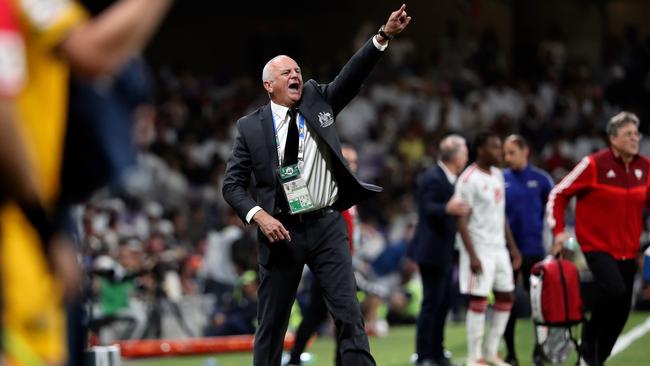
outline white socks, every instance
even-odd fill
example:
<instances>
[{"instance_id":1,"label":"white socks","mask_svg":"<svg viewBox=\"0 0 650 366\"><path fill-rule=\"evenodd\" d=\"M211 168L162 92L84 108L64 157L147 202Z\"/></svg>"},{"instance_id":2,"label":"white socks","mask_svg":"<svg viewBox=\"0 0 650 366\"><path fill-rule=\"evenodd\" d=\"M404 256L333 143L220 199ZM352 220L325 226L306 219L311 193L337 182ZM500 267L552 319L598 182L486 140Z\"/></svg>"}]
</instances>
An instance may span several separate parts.
<instances>
[{"instance_id":1,"label":"white socks","mask_svg":"<svg viewBox=\"0 0 650 366\"><path fill-rule=\"evenodd\" d=\"M468 351L468 361L472 362L482 358L482 347L485 323L485 316L487 308L487 299L483 298L484 299L472 299L470 300L466 318L467 339Z\"/></svg>"},{"instance_id":2,"label":"white socks","mask_svg":"<svg viewBox=\"0 0 650 366\"><path fill-rule=\"evenodd\" d=\"M512 306L512 302L503 302L497 301L494 305L493 309L494 311L491 325L486 342L486 358L491 359L496 358L501 339L505 331L510 315Z\"/></svg>"},{"instance_id":3,"label":"white socks","mask_svg":"<svg viewBox=\"0 0 650 366\"><path fill-rule=\"evenodd\" d=\"M467 313L466 321L468 352L468 360L472 362L483 358L482 350L487 304L487 299L471 299ZM494 311L491 325L487 336L485 350L487 359L493 359L497 356L497 352L511 312L512 302L505 302L497 301L493 306Z\"/></svg>"}]
</instances>

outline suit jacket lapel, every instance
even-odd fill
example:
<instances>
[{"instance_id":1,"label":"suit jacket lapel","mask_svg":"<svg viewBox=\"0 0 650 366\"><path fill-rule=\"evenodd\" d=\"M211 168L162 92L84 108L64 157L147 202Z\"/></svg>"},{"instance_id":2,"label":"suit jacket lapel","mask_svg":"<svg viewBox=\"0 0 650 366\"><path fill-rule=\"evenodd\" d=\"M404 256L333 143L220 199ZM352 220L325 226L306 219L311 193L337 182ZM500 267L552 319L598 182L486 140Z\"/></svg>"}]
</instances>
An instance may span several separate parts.
<instances>
[{"instance_id":1,"label":"suit jacket lapel","mask_svg":"<svg viewBox=\"0 0 650 366\"><path fill-rule=\"evenodd\" d=\"M275 126L272 115L270 104L268 104L262 109L261 118L261 123L264 134L264 142L266 145L272 171L274 171L274 168L279 166L278 158L276 133L275 130Z\"/></svg>"},{"instance_id":2,"label":"suit jacket lapel","mask_svg":"<svg viewBox=\"0 0 650 366\"><path fill-rule=\"evenodd\" d=\"M449 196L453 195L454 191L454 185L450 183L443 169L437 164L436 163L436 167L439 175L445 184L446 189Z\"/></svg>"},{"instance_id":3,"label":"suit jacket lapel","mask_svg":"<svg viewBox=\"0 0 650 366\"><path fill-rule=\"evenodd\" d=\"M340 160L344 161L339 148L335 146L335 142L332 140L332 136L327 132L327 128L322 127L318 122L318 115L316 111L312 108L315 103L311 102L312 103L301 103L298 109L305 119L307 123L311 128L311 130L323 140ZM334 128L333 126L330 128Z\"/></svg>"}]
</instances>

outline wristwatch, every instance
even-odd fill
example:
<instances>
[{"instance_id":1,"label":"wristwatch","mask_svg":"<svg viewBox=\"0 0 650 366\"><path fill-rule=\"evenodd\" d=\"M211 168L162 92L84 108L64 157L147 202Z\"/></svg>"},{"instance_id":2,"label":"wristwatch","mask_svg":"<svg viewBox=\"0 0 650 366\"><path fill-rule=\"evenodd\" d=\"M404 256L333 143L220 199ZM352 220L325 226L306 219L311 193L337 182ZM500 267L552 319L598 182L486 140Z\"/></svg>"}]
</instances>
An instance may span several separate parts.
<instances>
[{"instance_id":1,"label":"wristwatch","mask_svg":"<svg viewBox=\"0 0 650 366\"><path fill-rule=\"evenodd\" d=\"M384 32L384 25L382 25L378 31L378 34L383 38L387 40L392 40L393 38Z\"/></svg>"}]
</instances>

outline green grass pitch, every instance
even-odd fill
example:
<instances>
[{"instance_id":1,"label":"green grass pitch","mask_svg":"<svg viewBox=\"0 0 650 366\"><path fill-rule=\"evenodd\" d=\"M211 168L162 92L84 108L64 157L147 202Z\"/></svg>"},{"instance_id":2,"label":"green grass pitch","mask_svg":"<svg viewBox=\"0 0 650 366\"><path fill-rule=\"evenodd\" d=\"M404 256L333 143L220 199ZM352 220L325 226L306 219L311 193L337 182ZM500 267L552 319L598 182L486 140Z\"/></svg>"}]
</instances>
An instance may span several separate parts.
<instances>
[{"instance_id":1,"label":"green grass pitch","mask_svg":"<svg viewBox=\"0 0 650 366\"><path fill-rule=\"evenodd\" d=\"M371 350L379 366L410 366L409 358L414 351L415 330L413 326L391 328L389 336L382 338L370 338ZM212 366L243 366L252 364L252 353L241 353L239 354L224 354L133 360L123 360L124 366L206 366L212 364ZM649 364L650 360L650 333L647 333L622 352L607 361L607 366L637 366ZM530 357L534 341L532 321L525 319L520 319L517 324L516 335L516 343L519 359L522 366L530 365ZM446 331L446 348L452 352L452 360L458 365L463 364L466 353L465 328L464 324L448 324ZM334 342L328 338L318 338L308 351L315 355L315 362L308 364L312 366L326 366L333 365ZM626 325L624 332L641 323L649 317L650 313L633 312ZM567 365L575 365L574 356ZM216 363L208 362L209 358L214 358Z\"/></svg>"}]
</instances>

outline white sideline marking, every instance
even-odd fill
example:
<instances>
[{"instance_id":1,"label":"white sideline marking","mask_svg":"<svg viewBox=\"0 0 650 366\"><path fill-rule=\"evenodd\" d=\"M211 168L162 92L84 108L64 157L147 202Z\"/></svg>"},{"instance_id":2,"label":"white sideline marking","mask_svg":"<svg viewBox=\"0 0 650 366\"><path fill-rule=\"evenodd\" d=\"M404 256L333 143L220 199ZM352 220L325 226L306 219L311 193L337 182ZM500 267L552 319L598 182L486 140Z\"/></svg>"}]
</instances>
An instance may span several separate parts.
<instances>
[{"instance_id":1,"label":"white sideline marking","mask_svg":"<svg viewBox=\"0 0 650 366\"><path fill-rule=\"evenodd\" d=\"M650 316L644 322L638 325L620 337L619 337L612 350L610 357L614 356L621 352L631 345L635 341L643 336L650 331Z\"/></svg>"}]
</instances>

